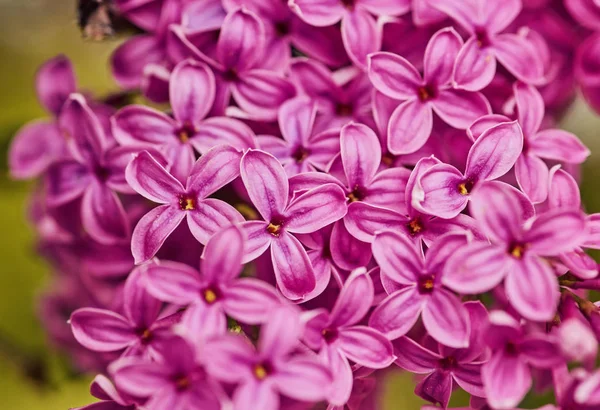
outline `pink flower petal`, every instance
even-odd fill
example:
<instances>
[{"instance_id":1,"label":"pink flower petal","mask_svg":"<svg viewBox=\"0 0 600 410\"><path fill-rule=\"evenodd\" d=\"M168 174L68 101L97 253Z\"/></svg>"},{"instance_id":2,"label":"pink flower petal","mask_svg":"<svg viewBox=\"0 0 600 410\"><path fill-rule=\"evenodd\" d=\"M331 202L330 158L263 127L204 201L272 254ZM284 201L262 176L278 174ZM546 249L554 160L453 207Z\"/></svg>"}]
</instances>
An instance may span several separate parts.
<instances>
[{"instance_id":1,"label":"pink flower petal","mask_svg":"<svg viewBox=\"0 0 600 410\"><path fill-rule=\"evenodd\" d=\"M380 267L383 275L397 283L404 285L408 285L415 284L424 268L423 258L420 251L410 238L394 231L389 230L376 233L372 246L374 257Z\"/></svg>"},{"instance_id":2,"label":"pink flower petal","mask_svg":"<svg viewBox=\"0 0 600 410\"><path fill-rule=\"evenodd\" d=\"M263 281L252 278L241 278L228 286L223 304L224 310L232 317L245 323L252 324L264 323L269 319L271 310L280 303L279 297L274 288Z\"/></svg>"},{"instance_id":3,"label":"pink flower petal","mask_svg":"<svg viewBox=\"0 0 600 410\"><path fill-rule=\"evenodd\" d=\"M240 8L227 15L222 25L217 46L217 60L228 69L234 69L238 72L244 71L254 66L263 55L265 44L265 33L263 24L256 14L250 11L246 8Z\"/></svg>"},{"instance_id":4,"label":"pink flower petal","mask_svg":"<svg viewBox=\"0 0 600 410\"><path fill-rule=\"evenodd\" d=\"M375 330L366 326L354 326L340 331L339 338L339 348L347 358L356 363L369 368L376 369L385 368L392 364L395 358L392 345L388 339L382 334Z\"/></svg>"},{"instance_id":5,"label":"pink flower petal","mask_svg":"<svg viewBox=\"0 0 600 410\"><path fill-rule=\"evenodd\" d=\"M121 316L111 311L107 310L92 308L83 308L75 311L71 316L70 321L73 333L78 342L85 347L98 352L108 352L117 351L125 348L135 341L137 337L134 332L131 325Z\"/></svg>"},{"instance_id":6,"label":"pink flower petal","mask_svg":"<svg viewBox=\"0 0 600 410\"><path fill-rule=\"evenodd\" d=\"M186 304L194 301L199 297L202 286L201 276L196 270L185 264L179 262L161 261L160 264L154 264L148 265L143 274L147 278L146 285L150 293L162 301L173 303L182 303Z\"/></svg>"},{"instance_id":7,"label":"pink flower petal","mask_svg":"<svg viewBox=\"0 0 600 410\"><path fill-rule=\"evenodd\" d=\"M372 305L374 293L374 289L372 281L365 268L359 268L352 272L342 288L334 306L331 311L330 320L332 325L337 327L354 325L360 321L367 313Z\"/></svg>"},{"instance_id":8,"label":"pink flower petal","mask_svg":"<svg viewBox=\"0 0 600 410\"><path fill-rule=\"evenodd\" d=\"M311 233L344 217L347 211L346 202L346 197L344 192L337 184L326 184L305 192L291 201L284 214L285 218L285 222L284 227L287 231L295 233Z\"/></svg>"},{"instance_id":9,"label":"pink flower petal","mask_svg":"<svg viewBox=\"0 0 600 410\"><path fill-rule=\"evenodd\" d=\"M468 313L458 297L445 289L435 289L432 293L430 298L425 305L422 312L423 323L429 335L437 341L449 347L462 348L468 347L470 331L470 323Z\"/></svg>"},{"instance_id":10,"label":"pink flower petal","mask_svg":"<svg viewBox=\"0 0 600 410\"><path fill-rule=\"evenodd\" d=\"M527 196L533 203L539 203L544 202L548 194L549 174L547 165L538 156L524 154L520 156L515 165L515 175L519 186Z\"/></svg>"},{"instance_id":11,"label":"pink flower petal","mask_svg":"<svg viewBox=\"0 0 600 410\"><path fill-rule=\"evenodd\" d=\"M425 50L424 63L424 78L426 82L434 82L439 86L444 85L450 82L455 61L460 50L463 45L463 41L457 32L452 28L445 28L436 32L431 38Z\"/></svg>"},{"instance_id":12,"label":"pink flower petal","mask_svg":"<svg viewBox=\"0 0 600 410\"><path fill-rule=\"evenodd\" d=\"M57 117L60 112L64 103L71 93L76 92L77 85L73 67L69 59L63 55L58 55L44 63L38 70L36 77L36 92L42 106Z\"/></svg>"},{"instance_id":13,"label":"pink flower petal","mask_svg":"<svg viewBox=\"0 0 600 410\"><path fill-rule=\"evenodd\" d=\"M353 202L348 207L348 213L344 219L344 223L348 232L360 241L369 243L373 242L376 232L386 229L396 229L404 226L408 221L406 217L394 211L360 202Z\"/></svg>"},{"instance_id":14,"label":"pink flower petal","mask_svg":"<svg viewBox=\"0 0 600 410\"><path fill-rule=\"evenodd\" d=\"M531 387L532 381L532 377L528 367L518 356L506 354L501 351L495 354L482 368L482 375L486 396L489 404L495 408L508 409L514 408L519 404Z\"/></svg>"},{"instance_id":15,"label":"pink flower petal","mask_svg":"<svg viewBox=\"0 0 600 410\"><path fill-rule=\"evenodd\" d=\"M530 151L543 158L551 159L564 162L578 164L583 162L590 156L590 150L580 141L578 137L573 134L563 130L555 129L548 129L538 133L528 142Z\"/></svg>"},{"instance_id":16,"label":"pink flower petal","mask_svg":"<svg viewBox=\"0 0 600 410\"><path fill-rule=\"evenodd\" d=\"M492 80L496 72L496 59L493 50L488 47L482 47L475 36L471 36L466 42L457 57L453 73L453 80L455 87L469 91L479 91L486 87Z\"/></svg>"},{"instance_id":17,"label":"pink flower petal","mask_svg":"<svg viewBox=\"0 0 600 410\"><path fill-rule=\"evenodd\" d=\"M240 172L240 163L241 153L233 147L226 145L220 145L211 149L203 155L195 164L191 171L186 184L188 192L192 192L200 200L212 194L226 185L238 177Z\"/></svg>"},{"instance_id":18,"label":"pink flower petal","mask_svg":"<svg viewBox=\"0 0 600 410\"><path fill-rule=\"evenodd\" d=\"M389 339L395 339L405 335L411 329L418 319L425 302L425 299L420 295L415 287L407 287L391 294L377 306L371 315L369 322L369 326L383 333Z\"/></svg>"},{"instance_id":19,"label":"pink flower petal","mask_svg":"<svg viewBox=\"0 0 600 410\"><path fill-rule=\"evenodd\" d=\"M493 49L497 59L506 69L518 79L524 82L532 84L539 84L545 82L543 61L540 57L534 44L521 35L506 33L497 36L493 42Z\"/></svg>"},{"instance_id":20,"label":"pink flower petal","mask_svg":"<svg viewBox=\"0 0 600 410\"><path fill-rule=\"evenodd\" d=\"M279 288L283 295L290 299L294 300L301 299L315 288L316 284L315 275L312 266L304 248L298 240L283 229L278 237L273 239L271 243L271 256L276 277Z\"/></svg>"},{"instance_id":21,"label":"pink flower petal","mask_svg":"<svg viewBox=\"0 0 600 410\"><path fill-rule=\"evenodd\" d=\"M179 123L186 124L195 124L204 118L210 110L214 101L216 89L214 75L207 65L203 63L196 62L192 60L186 60L176 66L171 75L169 83L170 91L169 90L171 104L175 118Z\"/></svg>"},{"instance_id":22,"label":"pink flower petal","mask_svg":"<svg viewBox=\"0 0 600 410\"><path fill-rule=\"evenodd\" d=\"M98 242L105 244L112 244L128 240L130 232L129 222L122 204L118 197L111 189L97 181L92 181L90 186L86 189L82 198L81 209L82 215L82 224L87 233Z\"/></svg>"},{"instance_id":23,"label":"pink flower petal","mask_svg":"<svg viewBox=\"0 0 600 410\"><path fill-rule=\"evenodd\" d=\"M445 122L452 127L460 129L466 129L476 120L481 117L490 113L491 109L487 100L481 93L462 90L449 89L440 92L438 96L432 101L432 106L436 114Z\"/></svg>"},{"instance_id":24,"label":"pink flower petal","mask_svg":"<svg viewBox=\"0 0 600 410\"><path fill-rule=\"evenodd\" d=\"M185 216L185 213L176 207L169 205L162 205L155 208L142 217L134 229L132 234L131 245L132 252L136 264L149 260L155 255L169 236L179 225Z\"/></svg>"},{"instance_id":25,"label":"pink flower petal","mask_svg":"<svg viewBox=\"0 0 600 410\"><path fill-rule=\"evenodd\" d=\"M390 152L396 155L408 154L418 151L428 140L432 130L433 124L433 117L431 105L420 102L418 99L411 99L404 102L397 107L392 114L389 121L387 133L388 137L388 148Z\"/></svg>"},{"instance_id":26,"label":"pink flower petal","mask_svg":"<svg viewBox=\"0 0 600 410\"><path fill-rule=\"evenodd\" d=\"M375 88L382 93L387 96L397 100L406 100L416 97L418 88L422 83L421 75L411 63L402 57L388 52L378 52L368 57L368 75Z\"/></svg>"},{"instance_id":27,"label":"pink flower petal","mask_svg":"<svg viewBox=\"0 0 600 410\"><path fill-rule=\"evenodd\" d=\"M348 185L351 190L357 187L363 188L369 186L379 167L381 158L381 147L378 139L375 133L368 127L362 124L350 123L342 128L340 136L341 157Z\"/></svg>"},{"instance_id":28,"label":"pink flower petal","mask_svg":"<svg viewBox=\"0 0 600 410\"><path fill-rule=\"evenodd\" d=\"M221 229L237 223L243 222L244 218L234 207L223 201L216 199L209 198L198 203L194 209L185 213L187 217L188 227L195 238L202 244L206 244L213 235Z\"/></svg>"},{"instance_id":29,"label":"pink flower petal","mask_svg":"<svg viewBox=\"0 0 600 410\"><path fill-rule=\"evenodd\" d=\"M342 20L341 29L343 44L351 60L359 67L367 67L367 56L372 53L380 50L382 39L382 29L377 23L376 19L367 11L357 7L351 12L346 14Z\"/></svg>"},{"instance_id":30,"label":"pink flower petal","mask_svg":"<svg viewBox=\"0 0 600 410\"><path fill-rule=\"evenodd\" d=\"M232 93L233 97L240 107L251 116L267 121L276 119L277 113L280 106L287 100L294 97L296 94L295 88L289 80L281 75L268 70L259 69L255 69L244 73L239 82L235 83L232 89Z\"/></svg>"},{"instance_id":31,"label":"pink flower petal","mask_svg":"<svg viewBox=\"0 0 600 410\"><path fill-rule=\"evenodd\" d=\"M120 144L138 146L147 144L160 145L175 141L177 126L174 120L165 114L148 107L136 105L130 105L118 111L111 120L112 127L114 136Z\"/></svg>"}]
</instances>

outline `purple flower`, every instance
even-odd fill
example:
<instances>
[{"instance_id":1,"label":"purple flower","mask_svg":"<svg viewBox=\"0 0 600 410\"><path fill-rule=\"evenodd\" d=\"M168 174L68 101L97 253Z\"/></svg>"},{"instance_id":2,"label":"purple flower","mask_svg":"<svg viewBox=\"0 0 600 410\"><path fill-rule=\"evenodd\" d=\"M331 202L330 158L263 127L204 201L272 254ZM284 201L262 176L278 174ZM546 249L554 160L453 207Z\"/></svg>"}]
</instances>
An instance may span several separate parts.
<instances>
[{"instance_id":1,"label":"purple flower","mask_svg":"<svg viewBox=\"0 0 600 410\"><path fill-rule=\"evenodd\" d=\"M133 232L131 249L137 264L152 258L161 247L167 238L179 225L185 217L191 232L200 243L205 244L212 235L220 229L231 224L243 221L242 215L230 205L220 200L207 198L212 194L238 177L240 153L230 146L222 145L213 148L205 153L194 165L184 187L179 181L166 171L162 165L146 151L142 152L131 161L126 170L126 180L135 191L149 200L161 204L146 214L138 223Z\"/></svg>"},{"instance_id":2,"label":"purple flower","mask_svg":"<svg viewBox=\"0 0 600 410\"><path fill-rule=\"evenodd\" d=\"M565 0L564 5L572 16L582 25L594 31L600 31L600 3L595 0Z\"/></svg>"},{"instance_id":3,"label":"purple flower","mask_svg":"<svg viewBox=\"0 0 600 410\"><path fill-rule=\"evenodd\" d=\"M316 27L331 26L341 21L341 30L343 43L347 53L355 65L365 67L367 55L380 49L382 33L381 29L373 15L402 15L410 10L410 0L404 0L290 0L289 5L298 16L308 23Z\"/></svg>"},{"instance_id":4,"label":"purple flower","mask_svg":"<svg viewBox=\"0 0 600 410\"><path fill-rule=\"evenodd\" d=\"M216 57L212 58L198 49L179 31L174 32L185 53L190 56L206 62L216 74L216 81L217 89L214 110L220 114L224 113L232 96L243 112L238 109L231 111L238 115L264 121L275 119L280 105L286 100L295 96L295 90L292 84L280 74L274 71L263 68L261 59L265 51L265 33L263 24L256 14L244 8L229 12L222 25L216 48Z\"/></svg>"},{"instance_id":5,"label":"purple flower","mask_svg":"<svg viewBox=\"0 0 600 410\"><path fill-rule=\"evenodd\" d=\"M496 179L507 173L512 167L522 152L523 142L523 135L520 127L516 121L496 125L483 132L470 149L464 174L454 167L448 164L442 163L433 166L421 174L413 189L412 206L420 212L448 219L455 217L465 208L471 196L482 182Z\"/></svg>"},{"instance_id":6,"label":"purple flower","mask_svg":"<svg viewBox=\"0 0 600 410\"><path fill-rule=\"evenodd\" d=\"M102 375L97 375L94 379L90 387L90 393L95 397L102 401L82 407L71 409L74 410L134 410L135 408L133 403L127 398L120 394L108 378Z\"/></svg>"},{"instance_id":7,"label":"purple flower","mask_svg":"<svg viewBox=\"0 0 600 410\"><path fill-rule=\"evenodd\" d=\"M393 362L392 345L380 332L366 326L357 325L367 314L373 302L374 290L372 281L365 268L359 268L353 272L344 284L331 312L324 309L319 309L305 313L304 318L306 325L303 339L308 346L321 352L321 356L326 358L332 372L336 377L328 399L331 404L342 405L348 401L352 390L353 376L349 360L361 366L376 369L385 368Z\"/></svg>"},{"instance_id":8,"label":"purple flower","mask_svg":"<svg viewBox=\"0 0 600 410\"><path fill-rule=\"evenodd\" d=\"M244 262L254 260L270 247L273 266L280 291L289 299L302 299L314 290L316 283L314 270L303 246L293 234L304 234L311 233L343 217L346 212L345 197L341 188L334 184L325 184L309 190L294 198L290 198L288 179L282 166L273 156L259 150L249 150L241 160L241 177L250 198L263 220L246 222L241 225L247 236Z\"/></svg>"},{"instance_id":9,"label":"purple flower","mask_svg":"<svg viewBox=\"0 0 600 410\"><path fill-rule=\"evenodd\" d=\"M469 314L472 329L468 348L458 349L450 348L438 343L434 349L427 349L406 336L394 341L394 346L397 357L395 363L402 368L413 373L426 375L415 388L415 393L421 397L434 403L439 403L446 409L455 383L469 393L475 396L484 397L485 395L481 378L481 366L487 359L483 343L482 344L483 331L487 323L488 314L484 306L479 302L468 302L464 305Z\"/></svg>"},{"instance_id":10,"label":"purple flower","mask_svg":"<svg viewBox=\"0 0 600 410\"><path fill-rule=\"evenodd\" d=\"M171 326L179 321L179 315L170 316L161 318L162 302L148 293L144 286L141 271L146 267L140 267L133 271L126 282L123 295L123 315L107 309L89 308L81 308L72 313L70 320L73 334L78 342L85 347L96 352L123 352L124 356L157 356L156 347L172 336Z\"/></svg>"},{"instance_id":11,"label":"purple flower","mask_svg":"<svg viewBox=\"0 0 600 410\"><path fill-rule=\"evenodd\" d=\"M582 92L587 102L596 112L600 112L600 81L596 67L600 64L600 33L594 33L587 38L579 47L577 51L575 63L575 75L581 86Z\"/></svg>"},{"instance_id":12,"label":"purple flower","mask_svg":"<svg viewBox=\"0 0 600 410\"><path fill-rule=\"evenodd\" d=\"M274 155L281 163L289 176L304 172L320 170L324 170L339 151L339 134L336 130L323 132L315 134L313 130L316 114L316 104L306 97L297 97L284 103L279 110L278 117L279 125L283 139L272 136L259 136L257 141L260 148Z\"/></svg>"},{"instance_id":13,"label":"purple flower","mask_svg":"<svg viewBox=\"0 0 600 410\"><path fill-rule=\"evenodd\" d=\"M45 175L46 199L50 206L59 206L81 197L81 222L85 230L94 240L106 244L115 244L128 239L130 234L129 220L127 218L121 201L115 192L129 194L134 193L125 180L124 171L127 163L135 151L128 147L111 147L99 120L86 103L83 96L79 94L72 94L66 102L60 114L59 123L68 140L68 147L71 155L53 163Z\"/></svg>"},{"instance_id":14,"label":"purple flower","mask_svg":"<svg viewBox=\"0 0 600 410\"><path fill-rule=\"evenodd\" d=\"M353 120L360 123L368 124L372 122L371 92L372 86L367 76L358 69L346 67L332 73L325 65L316 61L304 58L297 58L292 61L290 68L292 80L301 94L307 95L317 103L319 115L317 118L315 127L320 131L340 128Z\"/></svg>"},{"instance_id":15,"label":"purple flower","mask_svg":"<svg viewBox=\"0 0 600 410\"><path fill-rule=\"evenodd\" d=\"M143 408L150 410L179 409L202 410L218 410L223 408L226 401L226 397L219 384L207 375L203 361L205 357L196 352L193 346L183 339L178 337L174 337L161 346L160 352L163 360L150 361L137 357L122 358L111 365L109 371L113 378L118 389L128 395L141 401L145 401Z\"/></svg>"},{"instance_id":16,"label":"purple flower","mask_svg":"<svg viewBox=\"0 0 600 410\"><path fill-rule=\"evenodd\" d=\"M189 305L182 318L182 323L189 335L194 338L199 334L198 327L205 326L207 321L211 321L215 328L225 330L227 326L226 315L244 323L256 324L265 322L269 313L279 302L279 298L274 288L262 281L252 278L238 278L242 268L241 260L244 254L244 235L235 225L216 232L207 243L200 264L200 272L183 263L164 261L148 266L145 270L148 291L164 302Z\"/></svg>"},{"instance_id":17,"label":"purple flower","mask_svg":"<svg viewBox=\"0 0 600 410\"><path fill-rule=\"evenodd\" d=\"M476 119L491 112L489 104L482 94L451 88L451 79L454 62L463 44L462 40L454 29L448 28L436 32L427 45L424 58L424 77L406 58L390 53L376 53L369 56L368 74L375 88L385 95L401 102L394 111L389 121L387 145L391 153L398 155L418 151L427 141L433 128L433 111L446 123L455 128L465 129Z\"/></svg>"},{"instance_id":18,"label":"purple flower","mask_svg":"<svg viewBox=\"0 0 600 410\"><path fill-rule=\"evenodd\" d=\"M568 163L581 164L591 153L575 135L564 130L554 129L539 130L544 117L544 101L538 91L532 86L521 83L515 83L513 87L518 116L524 139L523 146L523 152L515 164L515 176L520 187L533 203L540 203L546 199L548 192L548 167L542 159L546 159ZM510 121L508 118L498 115L483 116L473 123L468 131L469 135L476 140L481 132L497 123Z\"/></svg>"},{"instance_id":19,"label":"purple flower","mask_svg":"<svg viewBox=\"0 0 600 410\"><path fill-rule=\"evenodd\" d=\"M561 364L564 360L561 355L557 344L552 337L541 333L526 333L525 328L520 325L518 321L503 311L492 311L489 316L489 325L483 335L485 342L493 351L491 358L481 369L481 374L488 403L495 409L511 409L518 405L532 385L530 365L539 368L551 368Z\"/></svg>"},{"instance_id":20,"label":"purple flower","mask_svg":"<svg viewBox=\"0 0 600 410\"><path fill-rule=\"evenodd\" d=\"M423 158L416 164L406 184L405 197L406 212L399 212L395 210L371 206L365 203L359 202L350 204L347 215L344 220L348 229L354 237L361 241L372 243L378 231L387 230L392 230L403 233L408 237L418 242L423 241L427 244L432 243L438 237L448 232L471 232L477 237L482 237L479 233L475 220L468 215L460 214L451 219L444 219L422 213L416 210L413 204L413 198L414 188L421 175L430 168L442 163L433 156Z\"/></svg>"},{"instance_id":21,"label":"purple flower","mask_svg":"<svg viewBox=\"0 0 600 410\"><path fill-rule=\"evenodd\" d=\"M284 71L289 67L291 55L290 49L291 45L304 53L330 66L339 66L347 62L348 58L343 48L341 33L334 26L324 27L314 27L305 23L292 12L285 1L275 0L224 0L224 5L229 12L243 6L259 15L264 25L267 39L264 66L280 71Z\"/></svg>"},{"instance_id":22,"label":"purple flower","mask_svg":"<svg viewBox=\"0 0 600 410\"><path fill-rule=\"evenodd\" d=\"M452 18L470 34L469 38L461 49L457 57L452 77L454 84L459 88L472 91L478 91L490 84L496 72L496 61L500 62L508 71L518 79L529 84L540 85L545 81L543 60L534 44L521 34L503 33L521 11L521 0L508 0L504 1L490 0L477 0L466 2L459 0L430 0L429 3Z\"/></svg>"},{"instance_id":23,"label":"purple flower","mask_svg":"<svg viewBox=\"0 0 600 410\"><path fill-rule=\"evenodd\" d=\"M585 240L586 234L585 219L579 210L567 209L550 210L527 220L533 213L533 206L520 192L506 184L499 182L489 182L479 188L470 208L471 213L478 222L482 231L490 239L491 244L481 241L473 242L456 251L448 260L442 282L446 286L463 294L474 294L488 291L496 287L504 278L504 288L508 299L517 312L527 319L535 321L549 321L554 317L559 297L557 278L544 257L556 256L574 248Z\"/></svg>"},{"instance_id":24,"label":"purple flower","mask_svg":"<svg viewBox=\"0 0 600 410\"><path fill-rule=\"evenodd\" d=\"M302 353L297 351L302 329L298 313L283 307L273 311L267 323L262 327L258 347L254 348L243 336L227 335L213 340L206 346L208 372L221 382L237 384L233 397L233 402L235 410L280 410L280 395L302 401L316 402L325 399L332 381L332 375L325 365L320 362L316 355L308 352Z\"/></svg>"},{"instance_id":25,"label":"purple flower","mask_svg":"<svg viewBox=\"0 0 600 410\"><path fill-rule=\"evenodd\" d=\"M237 120L223 117L206 118L213 104L215 97L215 81L213 73L205 64L188 60L179 64L173 71L169 85L174 119L161 112L144 106L134 105L128 106L119 111L112 119L113 131L116 139L124 146L137 147L141 149L150 147L160 150L167 159L169 172L183 183L187 178L195 162L194 147L201 155L214 146L228 144L237 149L241 150L254 147L254 134L249 127Z\"/></svg>"},{"instance_id":26,"label":"purple flower","mask_svg":"<svg viewBox=\"0 0 600 410\"><path fill-rule=\"evenodd\" d=\"M458 297L443 286L446 261L450 255L467 245L467 236L463 234L449 234L440 238L433 243L424 258L420 245L416 245L406 236L390 231L377 233L373 245L373 254L381 269L382 281L389 296L380 303L374 311L369 321L370 326L382 332L390 339L396 339L406 334L421 316L426 330L438 343L457 348L464 348L468 346L471 325L469 321L468 312Z\"/></svg>"}]
</instances>

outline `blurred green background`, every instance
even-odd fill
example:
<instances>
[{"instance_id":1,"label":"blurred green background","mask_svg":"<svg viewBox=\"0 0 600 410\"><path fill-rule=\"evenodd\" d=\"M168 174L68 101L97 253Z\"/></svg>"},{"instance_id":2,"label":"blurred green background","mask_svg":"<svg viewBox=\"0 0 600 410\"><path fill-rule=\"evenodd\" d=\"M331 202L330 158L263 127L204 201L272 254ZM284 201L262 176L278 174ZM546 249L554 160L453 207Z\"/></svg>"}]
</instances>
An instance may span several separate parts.
<instances>
[{"instance_id":1,"label":"blurred green background","mask_svg":"<svg viewBox=\"0 0 600 410\"><path fill-rule=\"evenodd\" d=\"M4 261L0 268L0 409L61 410L93 402L87 390L91 377L74 375L65 364L65 359L46 345L43 331L36 317L36 302L40 292L48 284L50 275L47 267L35 253L33 233L26 221L26 200L30 184L9 180L6 164L6 153L11 137L20 126L31 119L46 115L37 103L33 86L33 80L36 69L42 62L60 53L66 54L74 62L80 86L95 93L101 94L116 87L108 72L107 63L111 51L118 43L110 42L100 44L84 41L76 27L75 0L0 0L0 230L0 260ZM600 211L600 195L598 188L600 173L600 118L594 116L583 103L578 102L567 116L563 127L578 134L594 153L584 167L583 190L584 201L589 211ZM420 403L412 394L413 383L409 374L392 375L385 383L387 410L411 410L419 408ZM47 381L41 384L30 377L32 363L47 370ZM465 398L459 395L456 403L465 404Z\"/></svg>"}]
</instances>

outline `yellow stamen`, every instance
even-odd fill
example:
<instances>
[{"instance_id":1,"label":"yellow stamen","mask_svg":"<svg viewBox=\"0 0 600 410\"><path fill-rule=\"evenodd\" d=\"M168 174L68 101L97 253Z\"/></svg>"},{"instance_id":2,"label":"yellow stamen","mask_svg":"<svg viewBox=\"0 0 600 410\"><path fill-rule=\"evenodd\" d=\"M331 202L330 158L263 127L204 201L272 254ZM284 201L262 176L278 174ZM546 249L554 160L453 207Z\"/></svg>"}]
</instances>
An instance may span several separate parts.
<instances>
[{"instance_id":1,"label":"yellow stamen","mask_svg":"<svg viewBox=\"0 0 600 410\"><path fill-rule=\"evenodd\" d=\"M254 376L259 380L263 380L267 377L268 373L266 368L261 364L256 364L254 367Z\"/></svg>"},{"instance_id":2,"label":"yellow stamen","mask_svg":"<svg viewBox=\"0 0 600 410\"><path fill-rule=\"evenodd\" d=\"M271 222L270 222L267 228L267 230L271 235L276 236L276 237L280 235L281 225L282 224L278 224Z\"/></svg>"},{"instance_id":3,"label":"yellow stamen","mask_svg":"<svg viewBox=\"0 0 600 410\"><path fill-rule=\"evenodd\" d=\"M210 304L214 303L217 299L217 295L216 292L211 289L205 289L204 292L204 298L207 303Z\"/></svg>"},{"instance_id":4,"label":"yellow stamen","mask_svg":"<svg viewBox=\"0 0 600 410\"><path fill-rule=\"evenodd\" d=\"M465 196L469 194L469 192L466 186L466 183L463 182L458 185L458 190L461 195L465 195Z\"/></svg>"}]
</instances>

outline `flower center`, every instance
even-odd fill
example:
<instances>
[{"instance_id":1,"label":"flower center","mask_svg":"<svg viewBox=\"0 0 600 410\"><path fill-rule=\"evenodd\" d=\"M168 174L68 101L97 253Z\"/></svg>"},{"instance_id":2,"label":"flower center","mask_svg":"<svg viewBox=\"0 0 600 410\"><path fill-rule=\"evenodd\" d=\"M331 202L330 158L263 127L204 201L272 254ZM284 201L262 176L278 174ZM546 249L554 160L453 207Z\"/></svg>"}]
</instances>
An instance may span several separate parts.
<instances>
[{"instance_id":1,"label":"flower center","mask_svg":"<svg viewBox=\"0 0 600 410\"><path fill-rule=\"evenodd\" d=\"M470 194L474 186L474 181L470 180L466 180L458 184L457 187L458 192L462 195L465 196Z\"/></svg>"},{"instance_id":2,"label":"flower center","mask_svg":"<svg viewBox=\"0 0 600 410\"><path fill-rule=\"evenodd\" d=\"M327 328L322 331L322 335L326 343L330 344L337 340L338 336L338 330L334 329Z\"/></svg>"},{"instance_id":3,"label":"flower center","mask_svg":"<svg viewBox=\"0 0 600 410\"><path fill-rule=\"evenodd\" d=\"M302 163L309 155L309 151L305 148L301 146L300 146L296 148L296 149L292 154L292 158L294 158L297 163Z\"/></svg>"},{"instance_id":4,"label":"flower center","mask_svg":"<svg viewBox=\"0 0 600 410\"><path fill-rule=\"evenodd\" d=\"M343 6L350 10L353 10L355 5L356 0L340 0Z\"/></svg>"},{"instance_id":5,"label":"flower center","mask_svg":"<svg viewBox=\"0 0 600 410\"><path fill-rule=\"evenodd\" d=\"M423 226L421 220L417 217L413 219L406 225L410 235L413 236L419 233L423 230Z\"/></svg>"},{"instance_id":6,"label":"flower center","mask_svg":"<svg viewBox=\"0 0 600 410\"><path fill-rule=\"evenodd\" d=\"M136 332L142 344L147 344L151 342L153 338L153 336L152 332L148 329L140 329Z\"/></svg>"},{"instance_id":7,"label":"flower center","mask_svg":"<svg viewBox=\"0 0 600 410\"><path fill-rule=\"evenodd\" d=\"M348 103L341 103L341 102L336 104L335 111L337 116L343 117L347 117L352 116L353 112L353 108L352 104Z\"/></svg>"},{"instance_id":8,"label":"flower center","mask_svg":"<svg viewBox=\"0 0 600 410\"><path fill-rule=\"evenodd\" d=\"M186 390L190 387L191 383L188 377L186 376L179 376L175 378L175 385L177 390L180 391Z\"/></svg>"},{"instance_id":9,"label":"flower center","mask_svg":"<svg viewBox=\"0 0 600 410\"><path fill-rule=\"evenodd\" d=\"M450 370L454 369L457 364L457 362L455 358L451 356L440 359L438 363L440 368L444 370Z\"/></svg>"},{"instance_id":10,"label":"flower center","mask_svg":"<svg viewBox=\"0 0 600 410\"><path fill-rule=\"evenodd\" d=\"M284 37L290 33L290 26L288 21L279 21L281 22L276 22L274 25L275 32L278 37Z\"/></svg>"},{"instance_id":11,"label":"flower center","mask_svg":"<svg viewBox=\"0 0 600 410\"><path fill-rule=\"evenodd\" d=\"M272 235L276 237L278 237L280 234L283 224L283 220L280 218L273 218L269 223L267 227L267 231Z\"/></svg>"},{"instance_id":12,"label":"flower center","mask_svg":"<svg viewBox=\"0 0 600 410\"><path fill-rule=\"evenodd\" d=\"M420 100L420 101L424 102L432 99L436 97L437 95L437 88L432 84L427 84L418 88L418 96Z\"/></svg>"},{"instance_id":13,"label":"flower center","mask_svg":"<svg viewBox=\"0 0 600 410\"><path fill-rule=\"evenodd\" d=\"M180 209L185 211L194 210L196 206L196 200L194 197L190 196L181 196L179 200Z\"/></svg>"},{"instance_id":14,"label":"flower center","mask_svg":"<svg viewBox=\"0 0 600 410\"><path fill-rule=\"evenodd\" d=\"M509 245L508 249L508 253L513 257L516 259L522 259L524 255L526 249L526 245L521 243L515 242L514 242Z\"/></svg>"},{"instance_id":15,"label":"flower center","mask_svg":"<svg viewBox=\"0 0 600 410\"><path fill-rule=\"evenodd\" d=\"M382 162L385 166L390 167L392 166L396 158L391 153L387 152L382 156Z\"/></svg>"},{"instance_id":16,"label":"flower center","mask_svg":"<svg viewBox=\"0 0 600 410\"><path fill-rule=\"evenodd\" d=\"M481 49L490 45L490 40L486 29L481 27L475 30L475 35L477 43L477 44Z\"/></svg>"},{"instance_id":17,"label":"flower center","mask_svg":"<svg viewBox=\"0 0 600 410\"><path fill-rule=\"evenodd\" d=\"M229 69L223 73L223 78L228 82L236 82L239 78L238 74L236 70L232 68Z\"/></svg>"},{"instance_id":18,"label":"flower center","mask_svg":"<svg viewBox=\"0 0 600 410\"><path fill-rule=\"evenodd\" d=\"M363 201L366 198L367 194L366 189L360 186L356 185L352 191L347 194L347 197L350 203L359 201Z\"/></svg>"},{"instance_id":19,"label":"flower center","mask_svg":"<svg viewBox=\"0 0 600 410\"><path fill-rule=\"evenodd\" d=\"M435 279L433 275L425 275L418 278L418 285L417 283L419 293L424 294L429 294L433 292L434 286L434 279Z\"/></svg>"},{"instance_id":20,"label":"flower center","mask_svg":"<svg viewBox=\"0 0 600 410\"><path fill-rule=\"evenodd\" d=\"M185 122L187 123L184 124L179 128L175 131L175 134L182 143L184 143L188 142L191 137L195 135L197 131L193 124Z\"/></svg>"},{"instance_id":21,"label":"flower center","mask_svg":"<svg viewBox=\"0 0 600 410\"><path fill-rule=\"evenodd\" d=\"M264 380L272 371L271 366L267 363L258 363L254 365L253 370L254 377L258 380Z\"/></svg>"},{"instance_id":22,"label":"flower center","mask_svg":"<svg viewBox=\"0 0 600 410\"><path fill-rule=\"evenodd\" d=\"M211 304L215 303L220 297L220 293L217 288L209 287L202 290L202 296L205 302L210 305Z\"/></svg>"},{"instance_id":23,"label":"flower center","mask_svg":"<svg viewBox=\"0 0 600 410\"><path fill-rule=\"evenodd\" d=\"M102 166L97 166L94 171L95 176L101 181L104 182L108 179L110 175L110 171L106 168Z\"/></svg>"}]
</instances>

